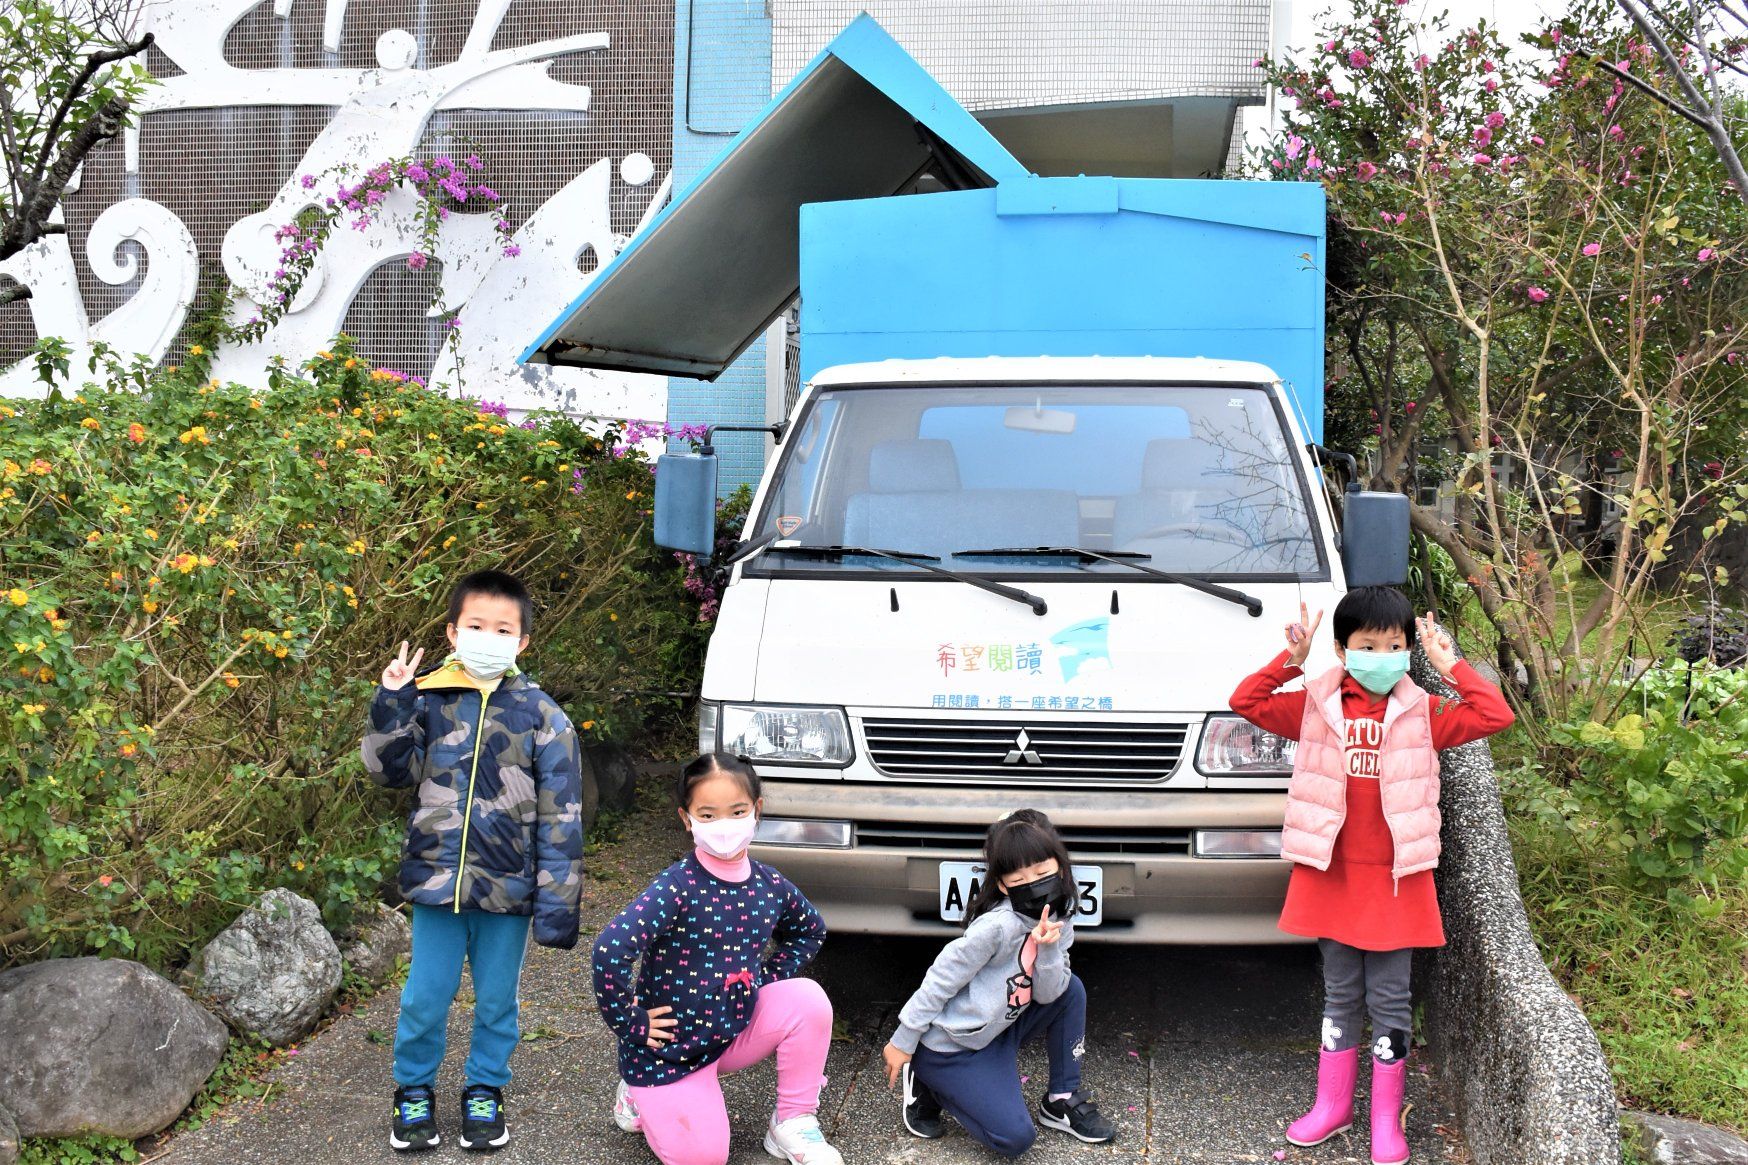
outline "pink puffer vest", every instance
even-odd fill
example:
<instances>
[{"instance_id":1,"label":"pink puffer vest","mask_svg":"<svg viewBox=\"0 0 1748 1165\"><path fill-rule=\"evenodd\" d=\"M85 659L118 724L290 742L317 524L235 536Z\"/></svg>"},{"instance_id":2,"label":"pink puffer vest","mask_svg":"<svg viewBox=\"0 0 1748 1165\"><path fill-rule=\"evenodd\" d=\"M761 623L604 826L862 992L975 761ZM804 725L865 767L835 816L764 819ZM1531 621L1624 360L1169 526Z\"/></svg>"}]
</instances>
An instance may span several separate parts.
<instances>
[{"instance_id":1,"label":"pink puffer vest","mask_svg":"<svg viewBox=\"0 0 1748 1165\"><path fill-rule=\"evenodd\" d=\"M1428 694L1406 676L1391 691L1384 716L1379 754L1381 804L1394 844L1393 876L1398 879L1437 866L1440 853L1439 756L1432 742ZM1339 667L1307 681L1305 711L1289 789L1282 836L1282 857L1323 870L1330 865L1336 838L1346 818L1345 720L1341 688L1344 670Z\"/></svg>"}]
</instances>

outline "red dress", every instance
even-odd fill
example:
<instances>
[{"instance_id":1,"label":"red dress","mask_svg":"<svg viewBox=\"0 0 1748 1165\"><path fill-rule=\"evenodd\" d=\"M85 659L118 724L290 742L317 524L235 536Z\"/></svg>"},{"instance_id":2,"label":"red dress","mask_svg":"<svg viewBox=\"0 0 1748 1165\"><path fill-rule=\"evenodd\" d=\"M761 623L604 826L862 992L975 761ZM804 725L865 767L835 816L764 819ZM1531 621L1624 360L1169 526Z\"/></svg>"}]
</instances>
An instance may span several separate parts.
<instances>
[{"instance_id":1,"label":"red dress","mask_svg":"<svg viewBox=\"0 0 1748 1165\"><path fill-rule=\"evenodd\" d=\"M1394 842L1382 812L1377 757L1387 697L1375 696L1346 675L1341 686L1343 711L1347 721L1347 812L1327 871L1295 863L1279 925L1286 933L1315 938L1327 938L1364 950L1385 951L1445 944L1432 869L1393 879ZM1429 716L1434 747L1442 750L1488 736L1510 725L1514 717L1502 694L1464 662L1457 663L1450 677L1459 694L1455 701L1432 695ZM1302 675L1301 669L1287 664L1284 651L1272 663L1243 681L1231 699L1231 708L1266 731L1297 740L1304 716L1305 692L1277 690Z\"/></svg>"}]
</instances>

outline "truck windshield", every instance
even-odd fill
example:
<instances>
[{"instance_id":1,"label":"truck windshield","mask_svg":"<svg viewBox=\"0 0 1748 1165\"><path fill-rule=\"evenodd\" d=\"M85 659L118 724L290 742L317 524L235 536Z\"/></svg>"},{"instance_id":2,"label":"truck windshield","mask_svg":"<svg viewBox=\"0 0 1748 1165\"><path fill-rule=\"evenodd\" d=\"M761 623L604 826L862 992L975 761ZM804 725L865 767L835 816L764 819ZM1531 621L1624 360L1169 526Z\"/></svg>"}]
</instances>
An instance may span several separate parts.
<instances>
[{"instance_id":1,"label":"truck windshield","mask_svg":"<svg viewBox=\"0 0 1748 1165\"><path fill-rule=\"evenodd\" d=\"M833 388L820 391L787 442L760 514L744 535L751 541L770 536L802 545L901 546L963 573L1138 577L1120 565L1065 556L956 554L979 549L1064 546L1148 555L1148 565L1167 572L1219 577L1319 576L1323 568L1317 534L1287 431L1267 388L1244 385L1052 385ZM915 572L917 567L892 560L788 554L776 542L753 562L757 572Z\"/></svg>"}]
</instances>

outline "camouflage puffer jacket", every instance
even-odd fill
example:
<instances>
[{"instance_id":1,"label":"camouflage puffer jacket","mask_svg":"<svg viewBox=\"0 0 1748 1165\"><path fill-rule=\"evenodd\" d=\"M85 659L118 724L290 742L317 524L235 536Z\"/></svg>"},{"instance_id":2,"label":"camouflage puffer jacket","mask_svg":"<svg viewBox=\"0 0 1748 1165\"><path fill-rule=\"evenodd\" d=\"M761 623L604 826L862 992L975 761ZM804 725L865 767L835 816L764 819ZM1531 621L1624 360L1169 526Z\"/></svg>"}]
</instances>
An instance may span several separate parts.
<instances>
[{"instance_id":1,"label":"camouflage puffer jacket","mask_svg":"<svg viewBox=\"0 0 1748 1165\"><path fill-rule=\"evenodd\" d=\"M572 725L558 705L522 674L507 674L489 695L453 661L395 691L379 687L370 707L370 731L362 743L363 762L373 781L389 788L417 788L417 802L410 814L399 883L404 899L420 905L533 916L533 939L540 945L568 949L576 944L586 822L583 818L578 744Z\"/></svg>"}]
</instances>

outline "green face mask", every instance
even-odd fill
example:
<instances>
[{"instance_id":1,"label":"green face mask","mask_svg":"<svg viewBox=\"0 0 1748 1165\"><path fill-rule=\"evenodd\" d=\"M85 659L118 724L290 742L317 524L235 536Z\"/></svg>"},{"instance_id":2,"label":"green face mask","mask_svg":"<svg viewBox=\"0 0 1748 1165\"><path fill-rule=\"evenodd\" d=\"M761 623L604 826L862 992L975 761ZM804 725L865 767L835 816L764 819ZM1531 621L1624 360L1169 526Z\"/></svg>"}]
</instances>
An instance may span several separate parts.
<instances>
[{"instance_id":1,"label":"green face mask","mask_svg":"<svg viewBox=\"0 0 1748 1165\"><path fill-rule=\"evenodd\" d=\"M1349 674L1364 688L1375 695L1386 695L1407 674L1410 664L1410 652L1405 650L1393 652L1356 651L1348 651L1345 656L1345 667Z\"/></svg>"}]
</instances>

